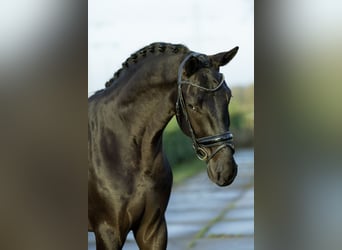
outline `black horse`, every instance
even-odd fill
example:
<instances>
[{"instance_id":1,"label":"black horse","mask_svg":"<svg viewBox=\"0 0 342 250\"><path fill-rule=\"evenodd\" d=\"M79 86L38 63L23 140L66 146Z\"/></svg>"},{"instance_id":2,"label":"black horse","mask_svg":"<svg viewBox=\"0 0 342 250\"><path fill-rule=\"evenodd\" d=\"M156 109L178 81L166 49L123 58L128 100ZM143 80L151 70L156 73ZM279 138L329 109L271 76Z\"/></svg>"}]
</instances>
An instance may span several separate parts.
<instances>
[{"instance_id":1,"label":"black horse","mask_svg":"<svg viewBox=\"0 0 342 250\"><path fill-rule=\"evenodd\" d=\"M209 56L193 52L184 46L164 43L153 43L131 55L123 64L122 68L115 73L113 78L106 83L106 88L95 93L88 101L88 230L95 233L97 249L121 249L130 230L134 233L135 238L140 249L166 249L167 241L167 229L164 215L168 204L172 183L172 171L162 148L162 135L165 127L173 116L177 116L178 123L183 132L192 139L195 151L199 158L207 162L208 177L219 186L225 186L232 183L237 173L237 166L233 158L234 150L232 135L229 131L229 119L228 106L231 96L231 92L219 70L220 66L227 64L237 53L238 47L229 51Z\"/></svg>"}]
</instances>

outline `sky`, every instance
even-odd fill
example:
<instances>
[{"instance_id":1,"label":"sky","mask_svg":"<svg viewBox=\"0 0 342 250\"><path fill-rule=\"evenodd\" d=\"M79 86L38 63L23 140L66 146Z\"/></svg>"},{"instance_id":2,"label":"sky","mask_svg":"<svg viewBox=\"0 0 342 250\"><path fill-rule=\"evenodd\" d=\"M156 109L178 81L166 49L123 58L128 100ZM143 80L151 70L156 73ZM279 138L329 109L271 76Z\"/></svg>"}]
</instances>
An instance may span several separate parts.
<instances>
[{"instance_id":1,"label":"sky","mask_svg":"<svg viewBox=\"0 0 342 250\"><path fill-rule=\"evenodd\" d=\"M134 52L153 42L167 42L184 44L191 50L209 55L229 50L236 46L240 48L235 58L227 65L221 69L229 86L249 85L254 83L254 0L168 0L164 1L156 0L88 0L88 95L99 89L103 88L106 81L120 68L122 63Z\"/></svg>"}]
</instances>

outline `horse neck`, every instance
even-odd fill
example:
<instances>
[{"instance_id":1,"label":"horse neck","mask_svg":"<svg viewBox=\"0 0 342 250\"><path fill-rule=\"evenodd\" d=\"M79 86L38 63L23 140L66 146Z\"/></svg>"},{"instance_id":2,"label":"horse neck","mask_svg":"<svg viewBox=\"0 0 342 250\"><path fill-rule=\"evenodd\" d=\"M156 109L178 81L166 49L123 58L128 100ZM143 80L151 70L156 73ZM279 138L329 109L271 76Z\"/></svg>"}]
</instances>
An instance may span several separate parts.
<instances>
[{"instance_id":1,"label":"horse neck","mask_svg":"<svg viewBox=\"0 0 342 250\"><path fill-rule=\"evenodd\" d=\"M122 84L119 83L117 91L113 91L113 95L110 99L117 113L115 114L117 121L112 125L116 126L119 122L126 131L127 141L135 146L145 147L147 146L153 148L145 151L153 153L160 151L162 144L162 133L165 127L175 113L175 106L177 95L177 84L178 66L185 55L178 55L166 56L159 55L154 58L146 59L132 69L133 74L126 73L121 80Z\"/></svg>"}]
</instances>

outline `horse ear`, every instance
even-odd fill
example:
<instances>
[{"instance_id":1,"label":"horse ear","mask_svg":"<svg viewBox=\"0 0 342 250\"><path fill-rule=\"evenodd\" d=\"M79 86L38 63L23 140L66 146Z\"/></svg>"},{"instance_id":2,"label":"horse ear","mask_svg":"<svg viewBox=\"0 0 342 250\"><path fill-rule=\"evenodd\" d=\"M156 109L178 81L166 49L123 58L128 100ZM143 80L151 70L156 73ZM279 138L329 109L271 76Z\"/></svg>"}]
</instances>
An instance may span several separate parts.
<instances>
[{"instance_id":1,"label":"horse ear","mask_svg":"<svg viewBox=\"0 0 342 250\"><path fill-rule=\"evenodd\" d=\"M227 52L224 52L220 53L210 56L210 57L212 60L214 65L218 67L226 65L229 62L234 58L238 51L239 47L237 45L236 47Z\"/></svg>"},{"instance_id":2,"label":"horse ear","mask_svg":"<svg viewBox=\"0 0 342 250\"><path fill-rule=\"evenodd\" d=\"M186 62L184 66L185 75L188 77L195 73L200 67L200 62L198 58L194 56L191 56Z\"/></svg>"}]
</instances>

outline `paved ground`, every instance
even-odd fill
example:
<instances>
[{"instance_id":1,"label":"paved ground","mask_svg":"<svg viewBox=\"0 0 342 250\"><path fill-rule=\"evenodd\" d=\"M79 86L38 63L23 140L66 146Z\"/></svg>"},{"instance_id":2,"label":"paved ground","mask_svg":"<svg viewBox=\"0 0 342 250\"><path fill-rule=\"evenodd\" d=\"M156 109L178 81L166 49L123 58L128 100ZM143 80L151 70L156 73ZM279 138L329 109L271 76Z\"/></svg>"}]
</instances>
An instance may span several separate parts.
<instances>
[{"instance_id":1,"label":"paved ground","mask_svg":"<svg viewBox=\"0 0 342 250\"><path fill-rule=\"evenodd\" d=\"M206 172L204 172L190 179L173 189L166 216L168 227L169 240L168 245L168 250L183 250L187 249L202 250L226 249L239 250L254 250L254 156L252 150L243 150L237 152L235 157L239 167L239 172L237 178L231 186L221 188L212 183L208 178ZM135 250L138 248L131 233L127 239L124 250ZM95 250L93 234L88 234L88 250Z\"/></svg>"}]
</instances>

